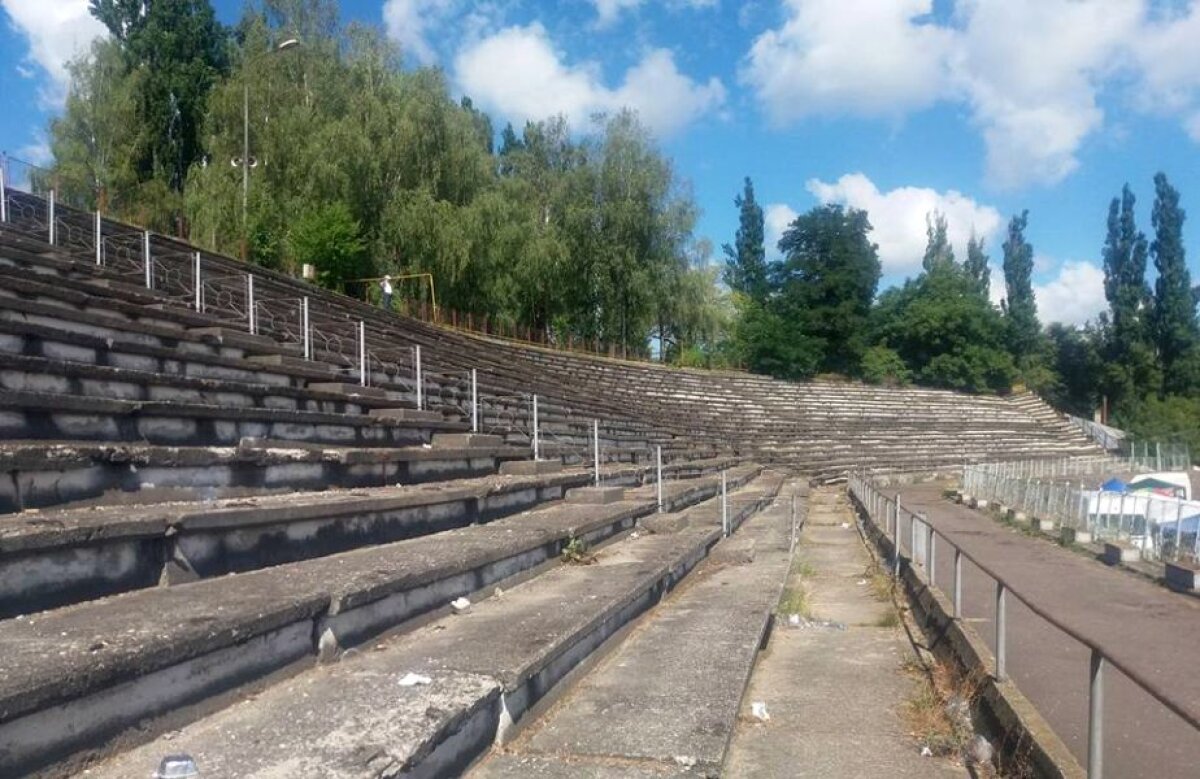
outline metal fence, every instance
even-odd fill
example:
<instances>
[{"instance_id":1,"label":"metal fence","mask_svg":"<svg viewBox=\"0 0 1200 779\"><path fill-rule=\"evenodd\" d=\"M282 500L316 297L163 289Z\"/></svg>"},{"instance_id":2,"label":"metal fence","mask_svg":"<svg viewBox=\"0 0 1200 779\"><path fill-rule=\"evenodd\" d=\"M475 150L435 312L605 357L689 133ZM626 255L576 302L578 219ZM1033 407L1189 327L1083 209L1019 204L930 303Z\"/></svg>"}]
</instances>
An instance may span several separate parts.
<instances>
[{"instance_id":1,"label":"metal fence","mask_svg":"<svg viewBox=\"0 0 1200 779\"><path fill-rule=\"evenodd\" d=\"M904 507L898 497L888 496L876 481L867 474L853 473L848 480L848 489L874 533L883 538L891 553L891 574L899 578L904 569L918 570L931 588L940 589L937 562L938 549L948 548L953 556L952 570L941 575L943 581L949 573L951 581L949 597L955 620L968 621L963 605L963 561L967 560L994 583L995 622L992 645L994 678L998 681L1007 681L1008 601L1014 597L1034 614L1089 650L1089 675L1087 765L1088 779L1101 779L1103 774L1105 709L1104 696L1106 667L1112 666L1194 730L1200 731L1200 716L1195 709L1195 701L1178 702L1165 689L1134 671L1127 662L1102 649L1087 636L1049 615L1028 595L1014 589L1011 584L931 525L925 517Z\"/></svg>"},{"instance_id":2,"label":"metal fence","mask_svg":"<svg viewBox=\"0 0 1200 779\"><path fill-rule=\"evenodd\" d=\"M1076 540L1110 540L1124 543L1137 549L1142 560L1200 563L1200 502L1186 499L1183 495L1173 497L1154 494L1106 491L1094 482L1117 473L1141 470L1134 461L1101 457L975 465L964 467L963 488L970 496L1002 504L1031 518L1074 530ZM1087 486L1088 476L1095 486Z\"/></svg>"}]
</instances>

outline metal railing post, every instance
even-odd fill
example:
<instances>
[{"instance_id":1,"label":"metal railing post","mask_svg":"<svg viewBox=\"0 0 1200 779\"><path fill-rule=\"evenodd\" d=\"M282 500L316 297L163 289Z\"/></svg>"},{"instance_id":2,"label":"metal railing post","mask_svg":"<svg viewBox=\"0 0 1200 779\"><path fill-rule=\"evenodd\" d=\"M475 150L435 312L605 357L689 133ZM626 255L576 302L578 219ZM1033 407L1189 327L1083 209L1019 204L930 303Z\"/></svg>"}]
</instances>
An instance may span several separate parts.
<instances>
[{"instance_id":1,"label":"metal railing post","mask_svg":"<svg viewBox=\"0 0 1200 779\"><path fill-rule=\"evenodd\" d=\"M893 576L898 579L900 575L901 557L900 526L901 520L901 504L898 493L895 500L895 524L894 547Z\"/></svg>"},{"instance_id":2,"label":"metal railing post","mask_svg":"<svg viewBox=\"0 0 1200 779\"><path fill-rule=\"evenodd\" d=\"M1103 772L1103 724L1104 712L1103 689L1104 657L1097 648L1091 650L1090 665L1087 775L1089 779L1101 779Z\"/></svg>"},{"instance_id":3,"label":"metal railing post","mask_svg":"<svg viewBox=\"0 0 1200 779\"><path fill-rule=\"evenodd\" d=\"M728 511L727 486L727 471L721 471L721 511L723 536L727 538L730 534L730 527Z\"/></svg>"},{"instance_id":4,"label":"metal railing post","mask_svg":"<svg viewBox=\"0 0 1200 779\"><path fill-rule=\"evenodd\" d=\"M358 324L358 340L359 374L360 386L368 386L367 356L365 322L361 319Z\"/></svg>"},{"instance_id":5,"label":"metal railing post","mask_svg":"<svg viewBox=\"0 0 1200 779\"><path fill-rule=\"evenodd\" d=\"M1006 595L1007 589L1002 582L997 581L996 598L995 643L994 650L996 665L996 681L1003 681L1007 678L1006 673Z\"/></svg>"},{"instance_id":6,"label":"metal railing post","mask_svg":"<svg viewBox=\"0 0 1200 779\"><path fill-rule=\"evenodd\" d=\"M936 566L935 545L936 533L930 524L926 521L927 537L926 554L927 568L930 587L936 587Z\"/></svg>"},{"instance_id":7,"label":"metal railing post","mask_svg":"<svg viewBox=\"0 0 1200 779\"><path fill-rule=\"evenodd\" d=\"M536 393L532 397L532 437L533 459L536 461L540 459L539 410L538 405L538 397Z\"/></svg>"},{"instance_id":8,"label":"metal railing post","mask_svg":"<svg viewBox=\"0 0 1200 779\"><path fill-rule=\"evenodd\" d=\"M954 590L953 597L954 619L962 619L962 553L956 546L954 549Z\"/></svg>"},{"instance_id":9,"label":"metal railing post","mask_svg":"<svg viewBox=\"0 0 1200 779\"><path fill-rule=\"evenodd\" d=\"M305 295L302 299L301 314L301 319L303 346L303 356L305 360L312 360L313 356L310 319L309 297Z\"/></svg>"},{"instance_id":10,"label":"metal railing post","mask_svg":"<svg viewBox=\"0 0 1200 779\"><path fill-rule=\"evenodd\" d=\"M200 312L203 306L202 293L201 252L195 251L193 259L194 295L194 306L196 311Z\"/></svg>"},{"instance_id":11,"label":"metal railing post","mask_svg":"<svg viewBox=\"0 0 1200 779\"><path fill-rule=\"evenodd\" d=\"M47 206L48 210L48 241L51 246L56 245L56 190L50 189L48 196Z\"/></svg>"},{"instance_id":12,"label":"metal railing post","mask_svg":"<svg viewBox=\"0 0 1200 779\"><path fill-rule=\"evenodd\" d=\"M0 156L0 223L6 223L8 219L7 192L7 181L6 176L7 160L7 156Z\"/></svg>"},{"instance_id":13,"label":"metal railing post","mask_svg":"<svg viewBox=\"0 0 1200 779\"><path fill-rule=\"evenodd\" d=\"M471 371L471 410L472 432L479 433L479 413L477 387L477 369L472 368Z\"/></svg>"},{"instance_id":14,"label":"metal railing post","mask_svg":"<svg viewBox=\"0 0 1200 779\"><path fill-rule=\"evenodd\" d=\"M656 482L657 486L656 491L657 505L657 509L660 514L664 511L663 493L662 451L662 445L656 445Z\"/></svg>"},{"instance_id":15,"label":"metal railing post","mask_svg":"<svg viewBox=\"0 0 1200 779\"><path fill-rule=\"evenodd\" d=\"M101 214L98 209L95 213L94 235L95 251L95 263L98 267L103 265L103 250L102 219Z\"/></svg>"},{"instance_id":16,"label":"metal railing post","mask_svg":"<svg viewBox=\"0 0 1200 779\"><path fill-rule=\"evenodd\" d=\"M254 281L254 274L247 274L247 318L248 330L250 334L257 334L257 318L255 294Z\"/></svg>"},{"instance_id":17,"label":"metal railing post","mask_svg":"<svg viewBox=\"0 0 1200 779\"><path fill-rule=\"evenodd\" d=\"M593 446L594 468L594 482L596 487L599 487L601 482L600 475L600 448L598 432L598 419L593 419Z\"/></svg>"},{"instance_id":18,"label":"metal railing post","mask_svg":"<svg viewBox=\"0 0 1200 779\"><path fill-rule=\"evenodd\" d=\"M1177 507L1175 523L1175 538L1174 559L1177 563L1180 558L1180 554L1182 546L1182 522L1183 498L1177 498Z\"/></svg>"},{"instance_id":19,"label":"metal railing post","mask_svg":"<svg viewBox=\"0 0 1200 779\"><path fill-rule=\"evenodd\" d=\"M153 288L153 273L151 247L151 236L149 231L143 231L143 248L144 276L145 286L148 290Z\"/></svg>"},{"instance_id":20,"label":"metal railing post","mask_svg":"<svg viewBox=\"0 0 1200 779\"><path fill-rule=\"evenodd\" d=\"M413 347L414 351L414 377L416 388L416 401L418 410L424 410L424 393L422 369L421 346L418 345Z\"/></svg>"}]
</instances>

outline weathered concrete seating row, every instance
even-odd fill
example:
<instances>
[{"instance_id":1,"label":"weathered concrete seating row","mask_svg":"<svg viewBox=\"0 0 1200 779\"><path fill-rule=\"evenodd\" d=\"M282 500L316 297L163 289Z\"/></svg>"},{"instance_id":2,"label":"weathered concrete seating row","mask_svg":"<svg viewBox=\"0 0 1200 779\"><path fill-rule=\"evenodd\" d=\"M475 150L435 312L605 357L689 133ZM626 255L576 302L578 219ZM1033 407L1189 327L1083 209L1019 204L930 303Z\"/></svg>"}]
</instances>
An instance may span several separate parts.
<instances>
[{"instance_id":1,"label":"weathered concrete seating row","mask_svg":"<svg viewBox=\"0 0 1200 779\"><path fill-rule=\"evenodd\" d=\"M142 773L167 749L184 750L215 775L269 776L279 772L344 779L366 775L458 776L470 761L497 740L507 740L531 707L554 693L556 684L607 639L657 602L712 548L719 538L720 509L715 500L681 514L682 524L676 532L629 538L599 552L595 564L561 566L496 598L477 603L469 616L443 620L378 645L375 651L346 657L336 665L305 672L259 696L253 706L232 706L113 760L92 767L90 775L106 779ZM778 478L763 477L738 493L737 520L769 502L779 490ZM760 521L781 529L786 556L787 506L782 503L750 518L752 532ZM398 681L410 673L429 675L429 685L401 686ZM745 569L725 562L731 577ZM612 776L629 767L617 765ZM741 534L723 543L737 543Z\"/></svg>"},{"instance_id":2,"label":"weathered concrete seating row","mask_svg":"<svg viewBox=\"0 0 1200 779\"><path fill-rule=\"evenodd\" d=\"M90 306L92 318L72 322L76 327L70 334L78 338L99 332L111 347L137 345L143 350L180 344L174 337L183 333L183 341L194 351L196 340L208 346L206 359L221 357L231 360L243 358L249 352L260 353L254 359L272 357L266 352L278 345L266 339L252 338L224 329L207 328L158 333L159 341L147 343L144 323L136 317L137 307L116 312L109 310L116 302L108 294L129 294L142 299L153 298L152 294L126 290L126 285L118 284L101 287L99 297L86 295L84 290L90 285L95 290L96 279L83 282L76 281L58 310L38 309L42 314L34 326L69 319L74 308L83 305ZM605 430L608 438L607 455L633 460L636 454L646 458L649 449L644 427L614 432L612 423L606 423ZM582 423L566 421L557 426L574 424L570 429L556 430L556 408L551 404L543 404L543 415L548 433L557 437L559 443L586 447L590 433ZM466 407L464 387L460 384L449 391L426 380L426 394L434 408L445 412L462 414ZM515 424L512 410L494 402L483 406L483 425L485 429L498 428L506 422L511 426L529 427L527 419ZM288 370L309 372L307 380L311 384L313 369L318 363L296 364L294 359L271 362L270 383L279 383L278 373ZM382 408L390 402L412 405L416 398L410 382L372 404ZM33 344L34 349L44 353L48 351L57 357L65 353L84 360L97 358L59 343L48 349L43 344ZM43 306L46 299L55 299L59 293L53 285L29 281L22 283L26 291L36 290ZM115 360L127 366L131 361L149 368L146 354L134 358L122 352ZM156 304L146 319L152 324L170 313L164 306ZM45 337L45 332L29 334L22 342L16 342L8 348L30 353L29 336ZM180 310L181 325L197 325L198 315ZM46 275L65 273L69 265L58 260ZM9 314L25 327L30 326L28 314L19 311ZM633 445L622 453L617 451L622 437L641 446L640 451ZM35 268L38 255L28 255L26 264ZM240 369L222 365L215 368L231 379L226 371ZM246 379L243 363L236 378ZM528 415L528 409L517 409L516 415ZM91 277L93 269L81 271L85 277ZM188 362L185 369L195 370L194 362ZM105 359L114 360L112 353L104 353ZM106 311L110 316L100 317L100 311ZM517 438L518 434L510 434L510 440ZM23 300L21 304L28 306L33 304ZM168 360L167 356L160 354L155 356ZM163 367L179 367L174 363ZM113 328L124 328L120 333Z\"/></svg>"},{"instance_id":3,"label":"weathered concrete seating row","mask_svg":"<svg viewBox=\"0 0 1200 779\"><path fill-rule=\"evenodd\" d=\"M451 600L503 582L554 559L572 538L595 544L633 526L636 520L655 511L653 500L637 499L602 505L556 503L533 512L384 545L176 586L144 589L0 623L0 773L19 773L57 762L75 750L97 746L131 726L320 655L331 658L341 650L442 606ZM716 488L712 477L695 484L673 483L674 497L689 503ZM748 465L730 474L735 489L753 479L761 469ZM754 503L734 502L743 517L767 499L762 495ZM690 558L698 559L715 539L712 529Z\"/></svg>"},{"instance_id":4,"label":"weathered concrete seating row","mask_svg":"<svg viewBox=\"0 0 1200 779\"><path fill-rule=\"evenodd\" d=\"M490 521L563 497L567 490L592 484L590 469L458 479L418 487L283 494L192 503L175 502L52 510L14 514L0 524L0 618L26 614L118 592L242 572ZM665 468L665 478L691 480L668 485L671 490L699 490L707 494L716 488L696 477L737 465L725 459ZM636 485L654 476L641 468L616 466L603 468L604 485Z\"/></svg>"}]
</instances>

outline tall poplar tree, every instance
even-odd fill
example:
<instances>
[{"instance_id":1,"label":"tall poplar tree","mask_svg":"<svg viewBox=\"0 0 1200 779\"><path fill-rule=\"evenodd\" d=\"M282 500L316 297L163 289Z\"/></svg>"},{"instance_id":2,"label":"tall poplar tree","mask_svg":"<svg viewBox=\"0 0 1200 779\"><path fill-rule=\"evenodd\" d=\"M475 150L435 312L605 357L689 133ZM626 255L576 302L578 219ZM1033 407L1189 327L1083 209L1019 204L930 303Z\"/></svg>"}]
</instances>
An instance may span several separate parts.
<instances>
[{"instance_id":1,"label":"tall poplar tree","mask_svg":"<svg viewBox=\"0 0 1200 779\"><path fill-rule=\"evenodd\" d=\"M1200 395L1200 330L1197 326L1195 307L1182 239L1182 228L1186 212L1179 206L1180 194L1160 171L1154 178L1156 192L1151 219L1156 234L1151 249L1158 275L1155 291L1154 330L1159 359L1163 370L1162 391L1166 394Z\"/></svg>"},{"instance_id":2,"label":"tall poplar tree","mask_svg":"<svg viewBox=\"0 0 1200 779\"><path fill-rule=\"evenodd\" d=\"M935 211L926 215L927 235L927 245L923 259L923 269L929 271L940 266L954 266L955 260L953 249L948 238L948 224L945 216L939 212Z\"/></svg>"},{"instance_id":3,"label":"tall poplar tree","mask_svg":"<svg viewBox=\"0 0 1200 779\"><path fill-rule=\"evenodd\" d=\"M724 244L723 249L726 256L726 265L723 278L729 288L744 294L757 303L762 303L768 295L769 288L764 239L764 216L762 208L756 201L752 181L746 176L743 191L733 202L739 211L739 224L734 245Z\"/></svg>"},{"instance_id":4,"label":"tall poplar tree","mask_svg":"<svg viewBox=\"0 0 1200 779\"><path fill-rule=\"evenodd\" d=\"M966 274L972 281L976 289L986 300L989 296L990 280L989 258L985 252L982 240L972 233L967 245L967 254L964 264L964 270Z\"/></svg>"},{"instance_id":5,"label":"tall poplar tree","mask_svg":"<svg viewBox=\"0 0 1200 779\"><path fill-rule=\"evenodd\" d=\"M1003 267L1006 289L1005 313L1008 324L1010 349L1019 364L1037 351L1040 332L1032 283L1033 248L1024 235L1028 220L1028 210L1013 216L1008 226L1007 237L1003 245Z\"/></svg>"},{"instance_id":6,"label":"tall poplar tree","mask_svg":"<svg viewBox=\"0 0 1200 779\"><path fill-rule=\"evenodd\" d=\"M1145 235L1136 228L1134 212L1136 199L1127 183L1119 196L1111 201L1107 221L1107 235L1102 253L1105 276L1105 294L1110 306L1110 316L1104 352L1106 361L1103 379L1104 388L1113 404L1117 404L1137 398L1144 392L1158 385L1149 320L1152 308L1150 290L1145 280L1148 246Z\"/></svg>"}]
</instances>

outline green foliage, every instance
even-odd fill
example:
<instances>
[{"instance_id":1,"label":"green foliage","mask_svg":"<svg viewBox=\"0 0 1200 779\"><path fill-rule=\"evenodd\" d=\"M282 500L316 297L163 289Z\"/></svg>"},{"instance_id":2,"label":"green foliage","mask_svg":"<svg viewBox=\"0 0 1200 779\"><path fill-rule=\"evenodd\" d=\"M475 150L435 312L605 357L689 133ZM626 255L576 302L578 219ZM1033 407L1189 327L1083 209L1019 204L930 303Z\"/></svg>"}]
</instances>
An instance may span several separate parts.
<instances>
[{"instance_id":1,"label":"green foliage","mask_svg":"<svg viewBox=\"0 0 1200 779\"><path fill-rule=\"evenodd\" d=\"M894 350L882 345L876 345L867 349L863 355L862 368L862 377L869 383L890 386L901 386L911 383L912 373L908 368L902 357Z\"/></svg>"},{"instance_id":2,"label":"green foliage","mask_svg":"<svg viewBox=\"0 0 1200 779\"><path fill-rule=\"evenodd\" d=\"M923 259L923 269L928 271L940 266L953 266L955 262L954 252L948 238L948 224L944 215L937 212L926 215L927 235L927 247Z\"/></svg>"},{"instance_id":3,"label":"green foliage","mask_svg":"<svg viewBox=\"0 0 1200 779\"><path fill-rule=\"evenodd\" d=\"M1127 183L1122 190L1120 198L1113 198L1109 207L1105 245L1102 253L1105 273L1105 292L1109 305L1109 314L1104 326L1105 342L1103 346L1104 365L1100 383L1111 402L1118 405L1127 398L1134 399L1139 395L1138 387L1158 386L1159 381L1150 326L1153 305L1145 277L1148 248L1146 238L1136 227L1134 209L1136 200Z\"/></svg>"},{"instance_id":4,"label":"green foliage","mask_svg":"<svg viewBox=\"0 0 1200 779\"><path fill-rule=\"evenodd\" d=\"M310 262L316 267L318 281L327 288L344 291L346 281L370 276L371 270L365 244L360 234L360 224L354 220L345 203L339 201L312 209L299 217L292 227L288 237L288 245L294 266Z\"/></svg>"},{"instance_id":5,"label":"green foliage","mask_svg":"<svg viewBox=\"0 0 1200 779\"><path fill-rule=\"evenodd\" d=\"M123 53L126 71L131 77L136 73L137 115L136 132L133 137L134 165L140 182L160 177L176 193L183 188L188 170L203 154L200 131L209 91L228 66L226 54L227 35L208 0L90 0L91 13L107 27Z\"/></svg>"},{"instance_id":6,"label":"green foliage","mask_svg":"<svg viewBox=\"0 0 1200 779\"><path fill-rule=\"evenodd\" d=\"M1194 458L1200 451L1200 397L1194 396L1168 395L1162 397L1152 394L1135 403L1128 403L1114 415L1115 423L1129 432L1138 440L1179 443L1187 444Z\"/></svg>"},{"instance_id":7,"label":"green foliage","mask_svg":"<svg viewBox=\"0 0 1200 779\"><path fill-rule=\"evenodd\" d=\"M1101 347L1102 340L1099 331L1091 328L1083 330L1055 323L1047 327L1047 336L1052 356L1052 364L1057 380L1042 396L1054 407L1089 419L1099 402L1098 386L1102 370Z\"/></svg>"},{"instance_id":8,"label":"green foliage","mask_svg":"<svg viewBox=\"0 0 1200 779\"><path fill-rule=\"evenodd\" d=\"M775 293L769 303L776 316L788 324L786 329L800 334L818 350L817 371L856 374L867 345L867 324L881 269L876 246L867 238L871 228L866 211L825 204L797 217L787 229L778 244L785 257L774 271L772 282Z\"/></svg>"},{"instance_id":9,"label":"green foliage","mask_svg":"<svg viewBox=\"0 0 1200 779\"><path fill-rule=\"evenodd\" d=\"M1039 347L1040 332L1032 284L1033 248L1024 235L1028 220L1028 210L1010 219L1006 240L1003 244L1003 267L1006 287L1005 316L1009 330L1008 340L1012 356L1019 361L1034 354Z\"/></svg>"},{"instance_id":10,"label":"green foliage","mask_svg":"<svg viewBox=\"0 0 1200 779\"><path fill-rule=\"evenodd\" d=\"M990 285L990 277L989 258L985 252L982 240L973 234L968 242L966 259L963 265L963 269L967 275L974 283L977 293L985 298L989 297Z\"/></svg>"},{"instance_id":11,"label":"green foliage","mask_svg":"<svg viewBox=\"0 0 1200 779\"><path fill-rule=\"evenodd\" d=\"M1163 394L1200 394L1200 329L1197 325L1195 307L1182 239L1182 227L1186 212L1179 206L1179 192L1172 187L1163 172L1154 176L1156 194L1152 215L1155 237L1151 249L1158 275L1155 291L1154 312L1154 333L1163 373Z\"/></svg>"},{"instance_id":12,"label":"green foliage","mask_svg":"<svg viewBox=\"0 0 1200 779\"><path fill-rule=\"evenodd\" d=\"M1007 349L1005 325L999 313L977 290L975 282L956 266L939 265L901 287L884 292L875 311L872 330L877 341L895 351L920 383L931 386L972 391L1008 391L1014 376L1014 363Z\"/></svg>"},{"instance_id":13,"label":"green foliage","mask_svg":"<svg viewBox=\"0 0 1200 779\"><path fill-rule=\"evenodd\" d=\"M786 379L805 379L814 375L820 366L824 345L806 334L796 321L779 315L771 308L740 297L737 302L739 314L733 333L738 359L752 371Z\"/></svg>"},{"instance_id":14,"label":"green foliage","mask_svg":"<svg viewBox=\"0 0 1200 779\"><path fill-rule=\"evenodd\" d=\"M764 240L764 217L762 207L756 202L752 181L746 176L743 191L733 202L739 211L739 227L736 234L734 247L726 243L723 248L726 258L724 281L730 289L748 296L758 303L763 303L770 292Z\"/></svg>"}]
</instances>

